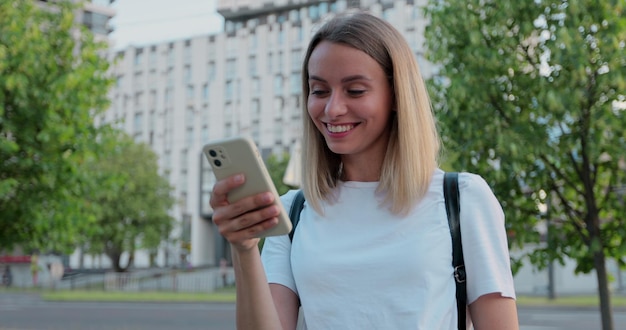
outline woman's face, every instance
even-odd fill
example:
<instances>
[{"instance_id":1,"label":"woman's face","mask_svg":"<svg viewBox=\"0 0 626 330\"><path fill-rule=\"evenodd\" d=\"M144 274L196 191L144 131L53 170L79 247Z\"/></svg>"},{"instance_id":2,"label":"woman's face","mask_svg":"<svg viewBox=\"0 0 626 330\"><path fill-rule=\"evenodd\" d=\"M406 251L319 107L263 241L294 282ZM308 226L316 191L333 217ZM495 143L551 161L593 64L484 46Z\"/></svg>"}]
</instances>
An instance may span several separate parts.
<instances>
[{"instance_id":1,"label":"woman's face","mask_svg":"<svg viewBox=\"0 0 626 330\"><path fill-rule=\"evenodd\" d=\"M381 161L385 153L389 136L389 121L392 113L393 99L393 91L381 66L367 54L354 48L341 44L322 41L313 51L308 62L309 84L309 93L307 107L309 116L323 136L330 150L345 157Z\"/></svg>"}]
</instances>

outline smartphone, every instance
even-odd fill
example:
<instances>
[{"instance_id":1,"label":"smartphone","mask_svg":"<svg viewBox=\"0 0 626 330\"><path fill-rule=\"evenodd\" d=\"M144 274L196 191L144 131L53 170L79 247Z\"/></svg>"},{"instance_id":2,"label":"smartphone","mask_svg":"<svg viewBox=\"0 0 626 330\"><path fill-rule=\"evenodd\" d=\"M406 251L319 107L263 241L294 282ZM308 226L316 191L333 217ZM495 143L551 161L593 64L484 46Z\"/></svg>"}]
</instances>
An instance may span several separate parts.
<instances>
[{"instance_id":1,"label":"smartphone","mask_svg":"<svg viewBox=\"0 0 626 330\"><path fill-rule=\"evenodd\" d=\"M244 173L246 180L244 184L230 191L227 197L229 202L234 202L246 197L263 192L269 191L274 195L276 203L280 210L278 218L278 224L270 229L259 233L258 237L276 236L288 234L292 228L291 222L280 200L276 189L255 144L251 139L243 137L235 137L210 142L203 147L203 152L211 166L216 179L220 180L235 174Z\"/></svg>"}]
</instances>

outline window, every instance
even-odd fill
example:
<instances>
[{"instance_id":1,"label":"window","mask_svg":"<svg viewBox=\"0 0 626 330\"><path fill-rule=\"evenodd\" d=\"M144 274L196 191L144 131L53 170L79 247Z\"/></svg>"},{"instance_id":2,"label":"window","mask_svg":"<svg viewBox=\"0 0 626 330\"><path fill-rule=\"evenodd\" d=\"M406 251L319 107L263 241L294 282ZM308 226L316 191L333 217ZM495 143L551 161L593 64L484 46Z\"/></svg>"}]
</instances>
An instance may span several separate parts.
<instances>
[{"instance_id":1,"label":"window","mask_svg":"<svg viewBox=\"0 0 626 330\"><path fill-rule=\"evenodd\" d=\"M231 80L230 80L226 82L225 89L225 100L228 101L232 101L232 100L234 96L234 82Z\"/></svg>"},{"instance_id":2,"label":"window","mask_svg":"<svg viewBox=\"0 0 626 330\"><path fill-rule=\"evenodd\" d=\"M309 18L313 21L319 20L320 16L319 10L317 6L310 6L309 9Z\"/></svg>"},{"instance_id":3,"label":"window","mask_svg":"<svg viewBox=\"0 0 626 330\"><path fill-rule=\"evenodd\" d=\"M189 83L192 81L192 71L190 65L186 65L184 68L183 76L184 82Z\"/></svg>"},{"instance_id":4,"label":"window","mask_svg":"<svg viewBox=\"0 0 626 330\"><path fill-rule=\"evenodd\" d=\"M281 27L278 31L277 39L279 47L280 45L284 45L285 41L285 32Z\"/></svg>"},{"instance_id":5,"label":"window","mask_svg":"<svg viewBox=\"0 0 626 330\"><path fill-rule=\"evenodd\" d=\"M149 95L149 107L152 111L153 110L156 108L156 100L157 96L156 91L151 91Z\"/></svg>"},{"instance_id":6,"label":"window","mask_svg":"<svg viewBox=\"0 0 626 330\"><path fill-rule=\"evenodd\" d=\"M274 95L277 96L282 95L283 85L283 79L281 75L276 75L274 78Z\"/></svg>"},{"instance_id":7,"label":"window","mask_svg":"<svg viewBox=\"0 0 626 330\"><path fill-rule=\"evenodd\" d=\"M229 60L228 60L226 64L226 79L234 79L236 75L236 61L233 59Z\"/></svg>"},{"instance_id":8,"label":"window","mask_svg":"<svg viewBox=\"0 0 626 330\"><path fill-rule=\"evenodd\" d=\"M186 39L185 44L183 56L183 59L185 63L190 63L191 61L192 54L191 49L191 41Z\"/></svg>"},{"instance_id":9,"label":"window","mask_svg":"<svg viewBox=\"0 0 626 330\"><path fill-rule=\"evenodd\" d=\"M143 129L143 113L139 112L137 112L136 114L135 112L133 123L133 130L135 134L136 135L141 133Z\"/></svg>"},{"instance_id":10,"label":"window","mask_svg":"<svg viewBox=\"0 0 626 330\"><path fill-rule=\"evenodd\" d=\"M137 49L136 51L135 49L134 65L138 66L142 64L143 58L143 50L141 49Z\"/></svg>"},{"instance_id":11,"label":"window","mask_svg":"<svg viewBox=\"0 0 626 330\"><path fill-rule=\"evenodd\" d=\"M194 86L192 85L188 85L186 89L186 98L188 101L192 101L194 98Z\"/></svg>"},{"instance_id":12,"label":"window","mask_svg":"<svg viewBox=\"0 0 626 330\"><path fill-rule=\"evenodd\" d=\"M187 127L193 127L194 125L195 116L195 112L193 108L192 107L188 107L186 111L186 119L185 117Z\"/></svg>"},{"instance_id":13,"label":"window","mask_svg":"<svg viewBox=\"0 0 626 330\"><path fill-rule=\"evenodd\" d=\"M154 131L155 127L155 120L156 114L155 116L155 111L150 111L149 116L148 123L149 127L149 131Z\"/></svg>"},{"instance_id":14,"label":"window","mask_svg":"<svg viewBox=\"0 0 626 330\"><path fill-rule=\"evenodd\" d=\"M260 101L257 99L255 99L251 101L251 110L250 108L251 118L254 120L259 120L260 116Z\"/></svg>"},{"instance_id":15,"label":"window","mask_svg":"<svg viewBox=\"0 0 626 330\"><path fill-rule=\"evenodd\" d=\"M250 50L256 50L258 46L258 38L256 34L253 33L249 35L249 46Z\"/></svg>"},{"instance_id":16,"label":"window","mask_svg":"<svg viewBox=\"0 0 626 330\"><path fill-rule=\"evenodd\" d=\"M188 153L187 149L182 149L181 152L180 159L180 163L181 171L186 172L188 169Z\"/></svg>"},{"instance_id":17,"label":"window","mask_svg":"<svg viewBox=\"0 0 626 330\"><path fill-rule=\"evenodd\" d=\"M175 51L174 44L172 43L170 43L167 55L167 63L169 66L173 66L174 65L175 57Z\"/></svg>"},{"instance_id":18,"label":"window","mask_svg":"<svg viewBox=\"0 0 626 330\"><path fill-rule=\"evenodd\" d=\"M301 93L301 87L302 89L301 81L301 77L300 73L292 73L290 77L290 91L291 95L297 95Z\"/></svg>"},{"instance_id":19,"label":"window","mask_svg":"<svg viewBox=\"0 0 626 330\"><path fill-rule=\"evenodd\" d=\"M149 57L149 64L150 68L156 68L157 64L157 51L155 46L153 46L152 48L151 46Z\"/></svg>"},{"instance_id":20,"label":"window","mask_svg":"<svg viewBox=\"0 0 626 330\"><path fill-rule=\"evenodd\" d=\"M172 89L169 88L165 90L164 96L164 100L165 106L172 106L173 104L173 99L172 95L173 93Z\"/></svg>"},{"instance_id":21,"label":"window","mask_svg":"<svg viewBox=\"0 0 626 330\"><path fill-rule=\"evenodd\" d=\"M209 130L207 125L205 125L204 127L203 125L201 132L201 136L202 144L205 144L209 142Z\"/></svg>"},{"instance_id":22,"label":"window","mask_svg":"<svg viewBox=\"0 0 626 330\"><path fill-rule=\"evenodd\" d=\"M299 10L295 9L289 12L289 20L292 22L300 22L300 14Z\"/></svg>"},{"instance_id":23,"label":"window","mask_svg":"<svg viewBox=\"0 0 626 330\"><path fill-rule=\"evenodd\" d=\"M186 145L190 146L193 145L194 141L194 128L192 127L188 127L186 133Z\"/></svg>"},{"instance_id":24,"label":"window","mask_svg":"<svg viewBox=\"0 0 626 330\"><path fill-rule=\"evenodd\" d=\"M207 66L207 78L209 82L214 81L215 79L216 72L215 71L215 63L213 62L209 62Z\"/></svg>"},{"instance_id":25,"label":"window","mask_svg":"<svg viewBox=\"0 0 626 330\"><path fill-rule=\"evenodd\" d=\"M202 86L202 97L203 101L208 102L209 98L209 84L207 83Z\"/></svg>"},{"instance_id":26,"label":"window","mask_svg":"<svg viewBox=\"0 0 626 330\"><path fill-rule=\"evenodd\" d=\"M292 71L300 71L301 69L302 62L301 55L301 51L299 50L293 50L291 53L291 67Z\"/></svg>"},{"instance_id":27,"label":"window","mask_svg":"<svg viewBox=\"0 0 626 330\"><path fill-rule=\"evenodd\" d=\"M270 74L274 72L273 71L274 65L273 64L274 58L272 53L269 53L268 56L268 71Z\"/></svg>"},{"instance_id":28,"label":"window","mask_svg":"<svg viewBox=\"0 0 626 330\"><path fill-rule=\"evenodd\" d=\"M142 109L144 106L144 97L143 93L140 92L135 94L134 103L135 103L134 106L138 109Z\"/></svg>"},{"instance_id":29,"label":"window","mask_svg":"<svg viewBox=\"0 0 626 330\"><path fill-rule=\"evenodd\" d=\"M252 78L250 87L251 95L256 96L258 96L260 93L261 88L260 83L260 79L255 77L256 78Z\"/></svg>"},{"instance_id":30,"label":"window","mask_svg":"<svg viewBox=\"0 0 626 330\"><path fill-rule=\"evenodd\" d=\"M137 72L134 76L134 88L137 89L141 89L143 85L143 76L141 72Z\"/></svg>"},{"instance_id":31,"label":"window","mask_svg":"<svg viewBox=\"0 0 626 330\"><path fill-rule=\"evenodd\" d=\"M282 52L279 52L277 56L277 62L278 62L277 64L278 68L282 68L284 63L284 57Z\"/></svg>"},{"instance_id":32,"label":"window","mask_svg":"<svg viewBox=\"0 0 626 330\"><path fill-rule=\"evenodd\" d=\"M250 56L249 59L249 76L253 77L258 75L257 70L257 64L256 57L254 56Z\"/></svg>"},{"instance_id":33,"label":"window","mask_svg":"<svg viewBox=\"0 0 626 330\"><path fill-rule=\"evenodd\" d=\"M173 87L174 83L174 72L173 68L171 68L167 71L166 76L166 86L169 87Z\"/></svg>"},{"instance_id":34,"label":"window","mask_svg":"<svg viewBox=\"0 0 626 330\"><path fill-rule=\"evenodd\" d=\"M101 34L106 35L110 32L108 25L109 16L101 14L88 11L85 11L83 17L83 24L93 32L97 34Z\"/></svg>"}]
</instances>

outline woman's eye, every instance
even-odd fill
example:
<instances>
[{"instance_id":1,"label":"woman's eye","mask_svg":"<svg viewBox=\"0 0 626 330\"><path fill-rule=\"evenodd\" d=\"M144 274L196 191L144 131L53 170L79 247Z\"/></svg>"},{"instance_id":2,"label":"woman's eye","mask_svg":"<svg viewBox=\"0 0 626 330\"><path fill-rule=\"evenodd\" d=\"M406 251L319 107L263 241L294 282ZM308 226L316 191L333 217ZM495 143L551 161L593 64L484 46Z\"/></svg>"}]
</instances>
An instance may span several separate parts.
<instances>
[{"instance_id":1,"label":"woman's eye","mask_svg":"<svg viewBox=\"0 0 626 330\"><path fill-rule=\"evenodd\" d=\"M348 94L352 95L353 96L357 96L361 95L365 93L365 90L348 90Z\"/></svg>"},{"instance_id":2,"label":"woman's eye","mask_svg":"<svg viewBox=\"0 0 626 330\"><path fill-rule=\"evenodd\" d=\"M327 92L324 90L311 90L311 95L321 95Z\"/></svg>"}]
</instances>

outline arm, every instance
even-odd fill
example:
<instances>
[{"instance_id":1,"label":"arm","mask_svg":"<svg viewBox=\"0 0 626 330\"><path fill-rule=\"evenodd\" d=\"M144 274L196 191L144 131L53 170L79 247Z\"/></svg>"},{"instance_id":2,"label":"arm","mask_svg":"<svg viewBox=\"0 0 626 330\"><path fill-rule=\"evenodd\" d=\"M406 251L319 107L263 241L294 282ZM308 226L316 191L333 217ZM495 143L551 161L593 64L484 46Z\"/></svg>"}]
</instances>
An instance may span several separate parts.
<instances>
[{"instance_id":1,"label":"arm","mask_svg":"<svg viewBox=\"0 0 626 330\"><path fill-rule=\"evenodd\" d=\"M282 329L296 329L299 307L299 298L291 289L279 284L271 284L269 285L275 306L279 307L278 311L282 326Z\"/></svg>"},{"instance_id":2,"label":"arm","mask_svg":"<svg viewBox=\"0 0 626 330\"><path fill-rule=\"evenodd\" d=\"M273 298L265 275L258 248L259 239L255 237L257 233L276 225L278 220L279 209L273 205L274 200L270 193L263 193L242 199L232 204L228 203L226 196L232 189L241 185L244 181L243 176L232 176L215 184L211 197L210 204L214 210L213 219L221 234L231 244L236 283L236 316L238 329L266 329L270 330L281 329L281 317L285 319L285 312L295 308L297 316L297 301L289 310L282 307L294 298L278 291L277 298ZM283 325L292 325L284 319ZM295 328L295 323L290 328Z\"/></svg>"},{"instance_id":3,"label":"arm","mask_svg":"<svg viewBox=\"0 0 626 330\"><path fill-rule=\"evenodd\" d=\"M500 296L500 293L491 293L479 297L476 301L469 305L470 313L475 330L519 330L519 325L516 304L514 299Z\"/></svg>"}]
</instances>

